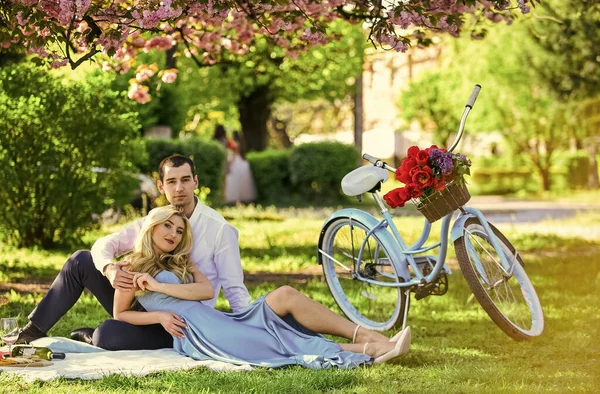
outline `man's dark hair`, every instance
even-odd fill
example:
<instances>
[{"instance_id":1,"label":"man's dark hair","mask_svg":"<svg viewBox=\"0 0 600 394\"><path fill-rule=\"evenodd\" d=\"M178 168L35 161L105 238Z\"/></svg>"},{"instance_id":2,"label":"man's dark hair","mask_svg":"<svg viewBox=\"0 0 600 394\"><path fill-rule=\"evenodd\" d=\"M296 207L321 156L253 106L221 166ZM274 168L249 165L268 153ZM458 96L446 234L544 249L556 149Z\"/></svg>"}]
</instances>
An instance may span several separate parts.
<instances>
[{"instance_id":1,"label":"man's dark hair","mask_svg":"<svg viewBox=\"0 0 600 394\"><path fill-rule=\"evenodd\" d=\"M162 160L159 165L159 180L164 181L164 166L175 167L179 167L185 164L189 164L192 172L192 176L195 177L196 173L194 162L189 158L179 154L174 154Z\"/></svg>"}]
</instances>

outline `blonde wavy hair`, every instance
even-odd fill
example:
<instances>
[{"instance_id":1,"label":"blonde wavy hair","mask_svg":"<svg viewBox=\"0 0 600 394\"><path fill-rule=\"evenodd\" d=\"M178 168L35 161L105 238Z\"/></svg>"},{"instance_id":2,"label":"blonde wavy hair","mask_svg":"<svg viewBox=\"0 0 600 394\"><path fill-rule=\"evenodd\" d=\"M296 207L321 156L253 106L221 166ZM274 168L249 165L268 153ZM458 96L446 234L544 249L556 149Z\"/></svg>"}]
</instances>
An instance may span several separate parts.
<instances>
[{"instance_id":1,"label":"blonde wavy hair","mask_svg":"<svg viewBox=\"0 0 600 394\"><path fill-rule=\"evenodd\" d=\"M133 251L124 259L130 262L129 270L142 273L148 273L153 277L161 271L164 270L174 273L183 283L189 283L191 280L191 274L190 270L192 266L189 256L193 245L192 233L188 219L183 213L173 206L165 206L151 210L145 220L140 233L136 239ZM182 218L184 223L184 230L181 241L171 253L157 254L153 247L152 233L155 227L164 223L173 216L178 216Z\"/></svg>"}]
</instances>

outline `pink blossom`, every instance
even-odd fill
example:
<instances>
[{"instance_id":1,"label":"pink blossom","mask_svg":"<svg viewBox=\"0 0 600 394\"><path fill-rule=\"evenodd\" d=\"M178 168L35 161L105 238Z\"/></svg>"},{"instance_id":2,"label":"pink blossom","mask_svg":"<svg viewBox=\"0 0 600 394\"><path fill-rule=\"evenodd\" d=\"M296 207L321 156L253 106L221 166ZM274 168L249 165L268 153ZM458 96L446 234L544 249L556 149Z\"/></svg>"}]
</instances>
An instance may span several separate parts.
<instances>
[{"instance_id":1,"label":"pink blossom","mask_svg":"<svg viewBox=\"0 0 600 394\"><path fill-rule=\"evenodd\" d=\"M113 70L112 66L110 65L108 61L104 61L102 64L102 71L104 72L108 72Z\"/></svg>"},{"instance_id":2,"label":"pink blossom","mask_svg":"<svg viewBox=\"0 0 600 394\"><path fill-rule=\"evenodd\" d=\"M153 11L147 9L142 11L141 14L137 9L131 14L137 21L140 27L146 29L150 29L158 26L159 22L165 20L178 18L182 13L182 9L172 9L172 0L162 0L159 8Z\"/></svg>"},{"instance_id":3,"label":"pink blossom","mask_svg":"<svg viewBox=\"0 0 600 394\"><path fill-rule=\"evenodd\" d=\"M165 83L174 83L177 78L177 74L178 70L176 69L169 69L167 70L163 70L161 80Z\"/></svg>"},{"instance_id":4,"label":"pink blossom","mask_svg":"<svg viewBox=\"0 0 600 394\"><path fill-rule=\"evenodd\" d=\"M168 37L153 37L145 43L144 47L145 51L149 51L150 49L167 50L171 49L173 46L173 42L172 38Z\"/></svg>"},{"instance_id":5,"label":"pink blossom","mask_svg":"<svg viewBox=\"0 0 600 394\"><path fill-rule=\"evenodd\" d=\"M26 18L24 20L23 16L23 12L21 11L20 10L17 14L17 21L19 25L23 26L28 23L31 17L31 14Z\"/></svg>"},{"instance_id":6,"label":"pink blossom","mask_svg":"<svg viewBox=\"0 0 600 394\"><path fill-rule=\"evenodd\" d=\"M141 85L137 83L132 83L128 92L128 97L133 100L141 104L145 104L152 100L148 92L149 88L145 86Z\"/></svg>"},{"instance_id":7,"label":"pink blossom","mask_svg":"<svg viewBox=\"0 0 600 394\"><path fill-rule=\"evenodd\" d=\"M144 82L148 80L154 75L156 71L152 68L144 65L145 66L141 66L136 70L136 74L135 78L139 83Z\"/></svg>"},{"instance_id":8,"label":"pink blossom","mask_svg":"<svg viewBox=\"0 0 600 394\"><path fill-rule=\"evenodd\" d=\"M47 37L51 35L51 33L47 26L43 30L39 31L38 32L38 36L41 37Z\"/></svg>"},{"instance_id":9,"label":"pink blossom","mask_svg":"<svg viewBox=\"0 0 600 394\"><path fill-rule=\"evenodd\" d=\"M53 68L59 68L64 66L68 64L68 59L64 58L66 59L60 60L56 60L52 62L51 62L50 66Z\"/></svg>"},{"instance_id":10,"label":"pink blossom","mask_svg":"<svg viewBox=\"0 0 600 394\"><path fill-rule=\"evenodd\" d=\"M45 58L49 55L43 46L39 47L30 47L29 50L30 52L35 54L41 58Z\"/></svg>"},{"instance_id":11,"label":"pink blossom","mask_svg":"<svg viewBox=\"0 0 600 394\"><path fill-rule=\"evenodd\" d=\"M530 12L530 8L527 4L528 0L518 0L518 6L523 14L526 14Z\"/></svg>"}]
</instances>

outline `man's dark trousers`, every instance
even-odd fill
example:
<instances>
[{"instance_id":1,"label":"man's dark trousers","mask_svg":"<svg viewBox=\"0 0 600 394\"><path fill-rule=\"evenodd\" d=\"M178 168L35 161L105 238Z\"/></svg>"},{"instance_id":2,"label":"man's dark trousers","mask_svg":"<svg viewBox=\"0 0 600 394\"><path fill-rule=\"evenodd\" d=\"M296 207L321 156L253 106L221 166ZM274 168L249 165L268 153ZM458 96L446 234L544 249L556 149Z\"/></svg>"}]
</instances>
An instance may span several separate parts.
<instances>
[{"instance_id":1,"label":"man's dark trousers","mask_svg":"<svg viewBox=\"0 0 600 394\"><path fill-rule=\"evenodd\" d=\"M90 251L81 250L74 253L66 262L45 296L29 316L30 321L42 331L47 333L56 323L60 318L70 310L80 297L84 289L88 289L112 317L113 313L114 289L106 277L95 268ZM95 331L93 337L94 345L110 350L131 350L169 348L173 346L173 339L163 328L160 324L138 326L115 320L105 320Z\"/></svg>"}]
</instances>

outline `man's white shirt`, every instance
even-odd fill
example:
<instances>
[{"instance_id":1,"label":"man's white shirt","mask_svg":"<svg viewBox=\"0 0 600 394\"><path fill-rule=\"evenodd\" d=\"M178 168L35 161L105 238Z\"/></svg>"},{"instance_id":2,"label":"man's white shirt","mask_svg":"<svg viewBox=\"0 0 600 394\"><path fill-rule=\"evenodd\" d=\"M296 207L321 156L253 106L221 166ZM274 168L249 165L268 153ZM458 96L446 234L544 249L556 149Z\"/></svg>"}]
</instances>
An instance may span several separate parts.
<instances>
[{"instance_id":1,"label":"man's white shirt","mask_svg":"<svg viewBox=\"0 0 600 394\"><path fill-rule=\"evenodd\" d=\"M202 204L196 198L196 206L189 220L193 235L193 246L190 259L210 281L214 287L215 297L202 303L214 307L222 286L225 297L234 312L241 310L250 303L251 298L243 282L243 273L241 265L238 241L238 231L231 225L217 212L211 208ZM91 250L92 257L96 267L100 272L104 272L104 267L109 264L113 264L115 259L131 251L137 236L140 232L145 218L141 218L117 232L99 239L94 244Z\"/></svg>"}]
</instances>

